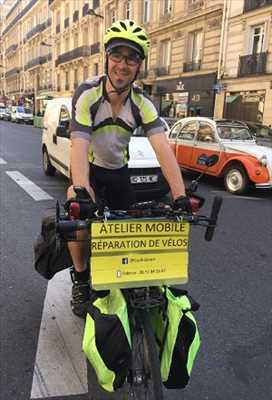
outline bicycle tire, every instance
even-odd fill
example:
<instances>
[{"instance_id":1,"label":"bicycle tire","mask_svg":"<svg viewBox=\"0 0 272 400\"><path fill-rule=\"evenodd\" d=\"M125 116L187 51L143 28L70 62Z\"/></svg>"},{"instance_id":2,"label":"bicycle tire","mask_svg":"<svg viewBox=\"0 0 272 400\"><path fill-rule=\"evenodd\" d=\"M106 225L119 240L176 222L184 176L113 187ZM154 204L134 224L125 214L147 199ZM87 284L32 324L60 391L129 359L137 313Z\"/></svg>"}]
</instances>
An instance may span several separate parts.
<instances>
[{"instance_id":1,"label":"bicycle tire","mask_svg":"<svg viewBox=\"0 0 272 400\"><path fill-rule=\"evenodd\" d=\"M212 209L210 217L210 222L206 230L205 235L205 240L207 241L211 241L213 237L216 225L219 212L221 208L222 202L223 200L221 196L216 196L214 199L212 207Z\"/></svg>"},{"instance_id":2,"label":"bicycle tire","mask_svg":"<svg viewBox=\"0 0 272 400\"><path fill-rule=\"evenodd\" d=\"M139 333L140 337L136 345L137 347L133 349L135 354L141 354L142 349L144 353L144 357L142 357L143 364L143 368L146 372L149 378L146 384L134 385L132 384L129 390L129 395L128 399L135 400L162 400L164 399L162 382L161 378L160 365L159 355L155 338L153 331L151 327L147 310L141 310L140 315L142 326L142 332Z\"/></svg>"}]
</instances>

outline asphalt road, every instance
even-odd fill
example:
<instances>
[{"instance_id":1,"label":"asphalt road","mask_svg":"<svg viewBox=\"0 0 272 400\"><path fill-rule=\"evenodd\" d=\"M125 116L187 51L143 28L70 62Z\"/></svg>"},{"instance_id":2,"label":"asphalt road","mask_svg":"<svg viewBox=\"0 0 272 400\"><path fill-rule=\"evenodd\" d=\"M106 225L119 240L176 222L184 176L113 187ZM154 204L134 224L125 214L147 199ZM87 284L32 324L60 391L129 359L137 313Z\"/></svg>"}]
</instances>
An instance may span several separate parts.
<instances>
[{"instance_id":1,"label":"asphalt road","mask_svg":"<svg viewBox=\"0 0 272 400\"><path fill-rule=\"evenodd\" d=\"M187 287L192 295L202 306L196 314L202 339L201 349L194 367L191 380L183 395L185 400L269 400L272 396L272 288L271 246L272 232L272 192L252 190L247 196L238 197L225 193L221 182L207 178L202 181L199 191L207 198L204 212L210 208L212 196L219 193L223 195L224 201L219 226L212 242L205 242L201 228L193 227L191 236L190 279ZM67 180L59 175L53 178L44 176L40 163L41 130L32 127L0 121L0 313L0 399L27 400L31 397L35 361L47 284L33 269L32 243L39 230L41 217L52 213L56 199L64 200ZM35 201L8 175L7 171L18 171L52 196L53 200ZM88 394L49 397L51 400L88 399ZM166 395L168 400L181 398L180 392L172 391ZM54 365L57 380L61 371L67 369L68 365ZM190 175L185 174L185 180L189 181Z\"/></svg>"}]
</instances>

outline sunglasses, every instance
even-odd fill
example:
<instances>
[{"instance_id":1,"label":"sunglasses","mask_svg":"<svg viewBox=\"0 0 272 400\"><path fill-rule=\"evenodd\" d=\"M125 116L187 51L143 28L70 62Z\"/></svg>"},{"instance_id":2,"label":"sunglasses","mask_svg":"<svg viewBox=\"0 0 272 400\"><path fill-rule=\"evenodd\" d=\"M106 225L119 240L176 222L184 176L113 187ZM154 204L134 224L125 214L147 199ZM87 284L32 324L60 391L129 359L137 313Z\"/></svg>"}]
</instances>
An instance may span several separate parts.
<instances>
[{"instance_id":1,"label":"sunglasses","mask_svg":"<svg viewBox=\"0 0 272 400\"><path fill-rule=\"evenodd\" d=\"M111 51L109 54L109 59L114 62L119 63L123 60L125 60L127 65L130 66L137 66L142 60L140 56L136 53L132 53L128 55L125 55L117 51Z\"/></svg>"}]
</instances>

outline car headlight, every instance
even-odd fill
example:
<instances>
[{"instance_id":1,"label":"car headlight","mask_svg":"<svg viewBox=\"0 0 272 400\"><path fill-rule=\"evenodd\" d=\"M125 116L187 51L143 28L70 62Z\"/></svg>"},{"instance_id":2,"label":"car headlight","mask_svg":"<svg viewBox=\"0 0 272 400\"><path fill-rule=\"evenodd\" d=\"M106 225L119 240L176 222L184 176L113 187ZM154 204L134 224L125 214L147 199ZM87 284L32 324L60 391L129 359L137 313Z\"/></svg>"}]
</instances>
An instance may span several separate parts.
<instances>
[{"instance_id":1,"label":"car headlight","mask_svg":"<svg viewBox=\"0 0 272 400\"><path fill-rule=\"evenodd\" d=\"M267 156L266 155L262 155L259 159L259 163L263 166L267 166Z\"/></svg>"}]
</instances>

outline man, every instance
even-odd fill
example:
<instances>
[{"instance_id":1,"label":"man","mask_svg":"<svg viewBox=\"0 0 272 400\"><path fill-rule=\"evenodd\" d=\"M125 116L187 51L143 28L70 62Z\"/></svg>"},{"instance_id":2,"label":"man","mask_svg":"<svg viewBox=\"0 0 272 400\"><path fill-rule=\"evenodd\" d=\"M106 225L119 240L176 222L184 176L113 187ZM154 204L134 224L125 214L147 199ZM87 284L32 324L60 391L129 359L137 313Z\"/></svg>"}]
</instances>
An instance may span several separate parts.
<instances>
[{"instance_id":1,"label":"man","mask_svg":"<svg viewBox=\"0 0 272 400\"><path fill-rule=\"evenodd\" d=\"M175 206L190 211L190 204L188 199L185 195L184 183L178 165L164 133L164 127L152 102L133 84L140 69L141 63L147 55L150 45L146 32L133 21L129 20L115 22L105 33L104 42L106 54L105 75L82 83L76 91L73 98L71 133L72 146L71 151L71 168L73 185L85 187L94 202L98 201L99 195L105 197L111 209L127 209L133 201L133 195L129 181L127 164L128 160L127 150L130 137L134 129L138 126L142 126L153 148L170 187ZM86 313L86 307L90 294L89 290L88 251L84 243L70 242L69 247L73 261L75 270L71 304L73 312L79 316L84 317ZM72 186L68 190L68 198L72 198L74 194ZM86 233L80 232L81 238L86 238Z\"/></svg>"}]
</instances>

